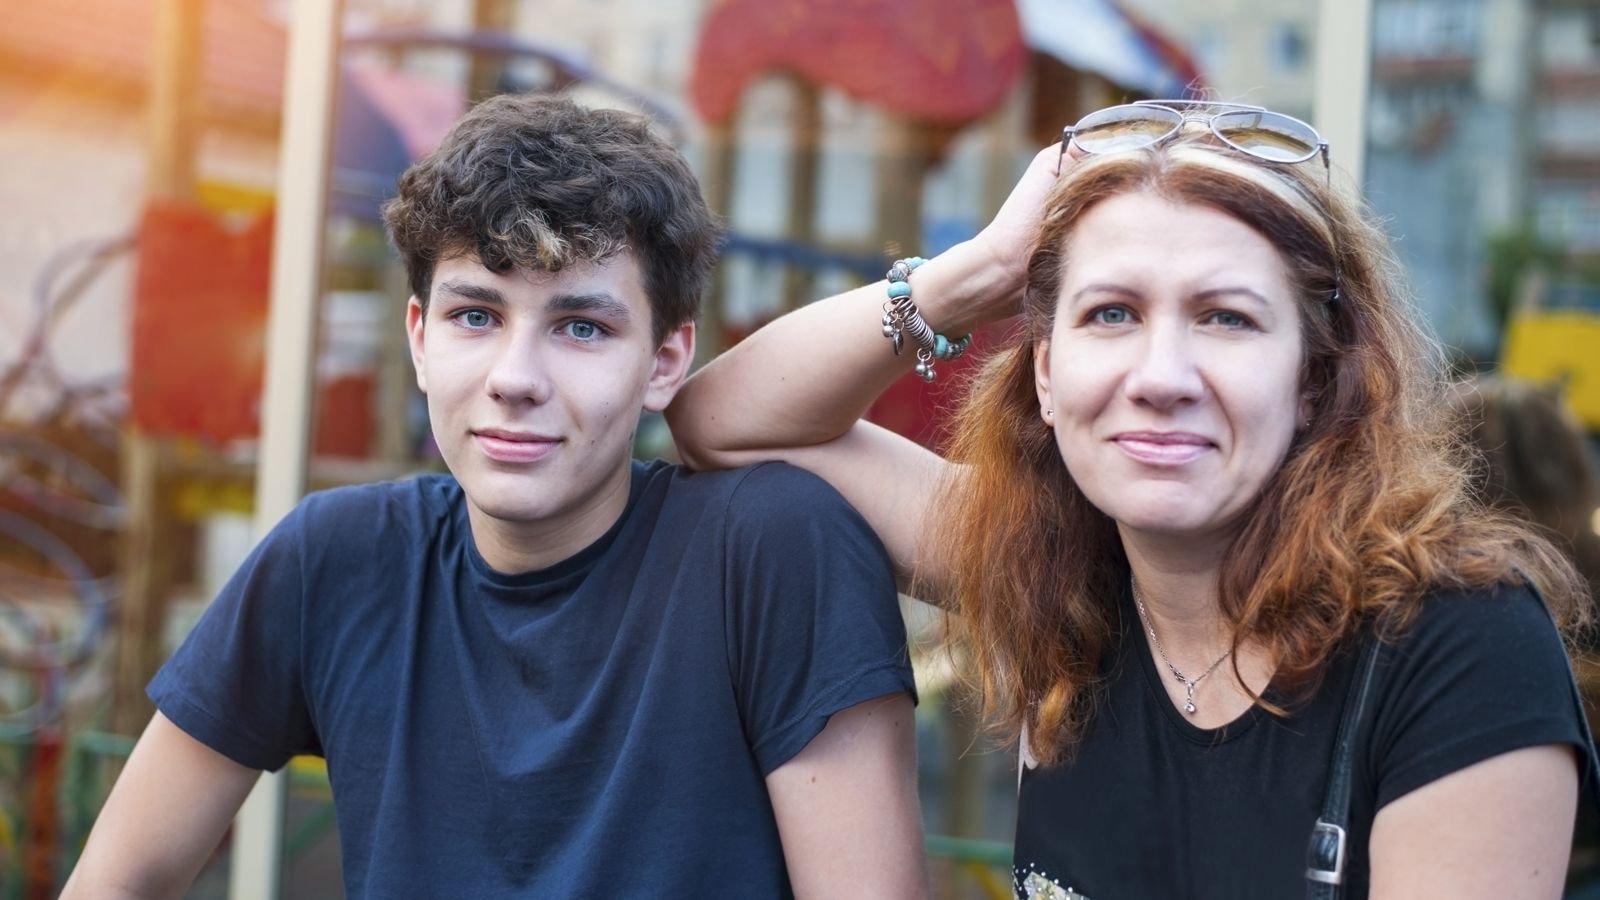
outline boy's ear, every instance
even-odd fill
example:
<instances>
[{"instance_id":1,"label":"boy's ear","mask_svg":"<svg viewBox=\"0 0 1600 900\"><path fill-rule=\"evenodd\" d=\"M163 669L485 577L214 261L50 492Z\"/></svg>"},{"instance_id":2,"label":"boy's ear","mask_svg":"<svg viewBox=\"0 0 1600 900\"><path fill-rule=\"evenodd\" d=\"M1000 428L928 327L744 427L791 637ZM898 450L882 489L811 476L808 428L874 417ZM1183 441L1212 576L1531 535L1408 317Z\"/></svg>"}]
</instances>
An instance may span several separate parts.
<instances>
[{"instance_id":1,"label":"boy's ear","mask_svg":"<svg viewBox=\"0 0 1600 900\"><path fill-rule=\"evenodd\" d=\"M424 361L424 324L426 313L418 299L413 295L408 301L406 316L406 327L408 335L408 343L414 367L418 387L423 393L427 392Z\"/></svg>"},{"instance_id":2,"label":"boy's ear","mask_svg":"<svg viewBox=\"0 0 1600 900\"><path fill-rule=\"evenodd\" d=\"M652 412L662 412L670 403L688 375L694 359L696 334L694 322L690 321L679 326L668 333L655 353L653 366L645 393L644 408Z\"/></svg>"}]
</instances>

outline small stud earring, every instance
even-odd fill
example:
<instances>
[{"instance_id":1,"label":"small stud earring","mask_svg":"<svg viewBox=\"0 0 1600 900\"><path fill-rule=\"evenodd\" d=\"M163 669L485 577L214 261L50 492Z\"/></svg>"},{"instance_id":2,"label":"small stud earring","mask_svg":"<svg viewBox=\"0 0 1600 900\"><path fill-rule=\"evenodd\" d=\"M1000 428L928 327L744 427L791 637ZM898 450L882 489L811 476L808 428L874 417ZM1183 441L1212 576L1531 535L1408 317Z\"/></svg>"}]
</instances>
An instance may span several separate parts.
<instances>
[{"instance_id":1,"label":"small stud earring","mask_svg":"<svg viewBox=\"0 0 1600 900\"><path fill-rule=\"evenodd\" d=\"M1046 408L1044 412L1046 418L1053 418L1053 409Z\"/></svg>"}]
</instances>

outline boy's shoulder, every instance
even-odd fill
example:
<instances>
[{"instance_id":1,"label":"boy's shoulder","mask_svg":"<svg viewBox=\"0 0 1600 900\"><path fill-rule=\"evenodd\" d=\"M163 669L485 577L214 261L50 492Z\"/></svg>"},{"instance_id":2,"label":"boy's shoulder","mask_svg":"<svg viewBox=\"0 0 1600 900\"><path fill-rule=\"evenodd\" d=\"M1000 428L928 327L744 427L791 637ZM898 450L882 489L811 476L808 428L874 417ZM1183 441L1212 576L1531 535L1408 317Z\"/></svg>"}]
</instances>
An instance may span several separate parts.
<instances>
[{"instance_id":1,"label":"boy's shoulder","mask_svg":"<svg viewBox=\"0 0 1600 900\"><path fill-rule=\"evenodd\" d=\"M416 538L433 534L449 520L463 500L462 490L454 478L446 474L427 473L386 481L336 487L307 494L284 524L305 539L317 543L358 544L366 537L387 543L399 538Z\"/></svg>"},{"instance_id":2,"label":"boy's shoulder","mask_svg":"<svg viewBox=\"0 0 1600 900\"><path fill-rule=\"evenodd\" d=\"M731 469L696 471L665 463L646 464L646 478L665 478L674 501L698 504L715 504L725 510L730 526L791 522L797 523L832 515L854 515L854 510L837 490L820 477L804 469L783 462L769 461Z\"/></svg>"}]
</instances>

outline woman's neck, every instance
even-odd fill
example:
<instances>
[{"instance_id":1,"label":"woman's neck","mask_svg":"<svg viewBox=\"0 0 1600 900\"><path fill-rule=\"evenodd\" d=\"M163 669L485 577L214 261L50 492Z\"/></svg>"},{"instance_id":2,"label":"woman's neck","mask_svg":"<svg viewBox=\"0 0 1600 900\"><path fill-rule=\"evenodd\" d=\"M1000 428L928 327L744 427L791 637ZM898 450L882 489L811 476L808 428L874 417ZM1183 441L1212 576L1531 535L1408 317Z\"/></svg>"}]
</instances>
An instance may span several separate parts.
<instances>
[{"instance_id":1,"label":"woman's neck","mask_svg":"<svg viewBox=\"0 0 1600 900\"><path fill-rule=\"evenodd\" d=\"M1134 583L1142 627L1157 635L1149 648L1159 668L1175 667L1197 682L1193 693L1173 678L1160 679L1174 704L1180 708L1197 707L1188 720L1202 728L1220 727L1243 713L1270 682L1275 666L1267 650L1250 640L1235 648L1235 631L1221 609L1217 581L1229 542L1225 538L1214 542L1132 533L1123 528L1122 538Z\"/></svg>"},{"instance_id":2,"label":"woman's neck","mask_svg":"<svg viewBox=\"0 0 1600 900\"><path fill-rule=\"evenodd\" d=\"M1226 541L1211 542L1160 535L1149 535L1122 529L1123 545L1144 612L1168 650L1186 656L1191 652L1201 656L1232 641L1232 631L1221 611L1218 592L1218 578Z\"/></svg>"}]
</instances>

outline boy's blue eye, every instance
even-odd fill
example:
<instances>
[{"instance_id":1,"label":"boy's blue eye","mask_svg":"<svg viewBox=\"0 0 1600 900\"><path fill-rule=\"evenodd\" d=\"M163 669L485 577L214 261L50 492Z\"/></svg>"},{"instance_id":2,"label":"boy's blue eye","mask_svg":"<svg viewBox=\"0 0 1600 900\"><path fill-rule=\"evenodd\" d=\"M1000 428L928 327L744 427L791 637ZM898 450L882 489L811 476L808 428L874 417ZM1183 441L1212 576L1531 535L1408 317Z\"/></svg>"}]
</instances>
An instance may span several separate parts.
<instances>
[{"instance_id":1,"label":"boy's blue eye","mask_svg":"<svg viewBox=\"0 0 1600 900\"><path fill-rule=\"evenodd\" d=\"M462 323L472 328L480 328L487 327L491 322L489 314L483 310L471 309L463 312L460 316Z\"/></svg>"},{"instance_id":2,"label":"boy's blue eye","mask_svg":"<svg viewBox=\"0 0 1600 900\"><path fill-rule=\"evenodd\" d=\"M595 323L581 320L569 323L567 327L570 335L580 340L591 340L599 336L600 330Z\"/></svg>"}]
</instances>

